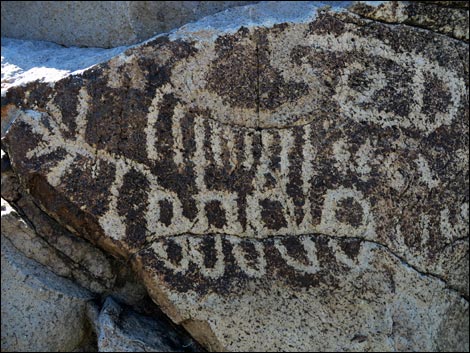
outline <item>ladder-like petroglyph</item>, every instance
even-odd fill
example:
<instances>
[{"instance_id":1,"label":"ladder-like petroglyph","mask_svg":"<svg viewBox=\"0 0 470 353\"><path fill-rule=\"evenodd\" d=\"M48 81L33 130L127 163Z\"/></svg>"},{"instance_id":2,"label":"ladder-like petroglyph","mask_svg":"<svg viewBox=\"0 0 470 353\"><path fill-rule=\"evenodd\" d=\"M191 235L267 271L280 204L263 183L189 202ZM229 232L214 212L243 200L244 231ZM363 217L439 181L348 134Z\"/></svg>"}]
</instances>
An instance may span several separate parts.
<instances>
[{"instance_id":1,"label":"ladder-like petroglyph","mask_svg":"<svg viewBox=\"0 0 470 353\"><path fill-rule=\"evenodd\" d=\"M462 134L468 97L462 65L465 48L452 42L455 51L444 58L435 49L444 38L436 36L426 52L419 48L414 52L392 39L408 33L406 28L386 28L384 38L377 37L367 24L358 25L326 15L310 23L276 25L272 28L245 29L202 43L160 37L102 64L56 84L62 91L38 83L23 95L10 92L7 99L22 109L7 137L7 143L22 146L11 151L13 163L21 175L38 175L79 210L95 219L104 236L135 254L145 247L169 271L182 276L196 266L202 278L213 281L223 277L230 266L247 277L260 278L270 273L267 246L277 255L276 266L284 266L297 273L312 275L323 272L316 245L308 234L361 238L381 243L408 259L421 250L430 256L411 260L424 267L431 265L432 254L468 234L468 198L460 191L468 187L468 167L463 158L468 155L468 135ZM283 238L303 237L298 249L306 261L300 260L283 244ZM196 249L211 248L215 256L204 256ZM178 247L178 262L170 256ZM232 265L227 265L226 258L233 258ZM162 242L169 248L153 246ZM207 257L214 260L209 267Z\"/></svg>"}]
</instances>

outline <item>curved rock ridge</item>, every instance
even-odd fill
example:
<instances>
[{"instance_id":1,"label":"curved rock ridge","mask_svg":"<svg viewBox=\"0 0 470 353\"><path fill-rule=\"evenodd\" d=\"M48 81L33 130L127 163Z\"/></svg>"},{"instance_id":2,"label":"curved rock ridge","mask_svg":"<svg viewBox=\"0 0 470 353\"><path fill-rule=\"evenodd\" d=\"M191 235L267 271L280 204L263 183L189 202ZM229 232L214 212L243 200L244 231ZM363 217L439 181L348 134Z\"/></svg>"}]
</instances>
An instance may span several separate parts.
<instances>
[{"instance_id":1,"label":"curved rock ridge","mask_svg":"<svg viewBox=\"0 0 470 353\"><path fill-rule=\"evenodd\" d=\"M468 209L469 205L468 156L468 43L426 29L376 22L338 9L307 14L298 20L220 30L186 31L156 37L102 64L51 84L35 82L8 90L2 101L2 119L14 120L4 140L14 169L24 186L45 211L78 235L88 238L111 253L129 259L144 280L153 298L174 321L182 324L210 350L410 350L463 349L468 346Z\"/></svg>"}]
</instances>

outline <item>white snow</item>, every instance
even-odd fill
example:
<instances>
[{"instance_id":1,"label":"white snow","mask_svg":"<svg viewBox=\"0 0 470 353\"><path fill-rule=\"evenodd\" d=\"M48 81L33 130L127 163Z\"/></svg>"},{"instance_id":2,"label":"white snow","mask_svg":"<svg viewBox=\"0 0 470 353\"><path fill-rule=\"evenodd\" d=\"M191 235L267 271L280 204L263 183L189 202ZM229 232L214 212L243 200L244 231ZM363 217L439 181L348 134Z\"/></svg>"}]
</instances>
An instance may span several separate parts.
<instances>
[{"instance_id":1,"label":"white snow","mask_svg":"<svg viewBox=\"0 0 470 353\"><path fill-rule=\"evenodd\" d=\"M94 48L65 47L51 42L28 40L23 40L1 37L1 90L2 96L9 87L25 84L32 81L39 80L45 82L54 82L72 73L76 73L96 64L106 61L127 49L129 47L118 47L110 49Z\"/></svg>"}]
</instances>

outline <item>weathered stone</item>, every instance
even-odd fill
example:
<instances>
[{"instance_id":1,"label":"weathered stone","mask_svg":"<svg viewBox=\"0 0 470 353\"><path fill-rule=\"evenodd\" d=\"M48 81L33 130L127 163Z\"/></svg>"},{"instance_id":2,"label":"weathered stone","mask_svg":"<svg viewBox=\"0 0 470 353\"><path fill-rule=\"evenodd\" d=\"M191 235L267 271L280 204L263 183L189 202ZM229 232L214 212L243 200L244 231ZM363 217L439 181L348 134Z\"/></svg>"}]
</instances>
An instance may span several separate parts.
<instances>
[{"instance_id":1,"label":"weathered stone","mask_svg":"<svg viewBox=\"0 0 470 353\"><path fill-rule=\"evenodd\" d=\"M145 282L151 296L174 321L181 324L210 350L384 350L468 350L468 254L469 222L468 43L448 36L402 24L390 25L360 17L345 10L313 11L311 3L286 5L304 14L279 21L275 17L253 22L261 13L274 13L284 4L264 3L217 16L139 45L103 64L51 84L35 83L9 89L1 103L17 115L4 140L13 169L38 205L50 216L113 254L128 259ZM453 331L458 339L447 337Z\"/></svg>"},{"instance_id":2,"label":"weathered stone","mask_svg":"<svg viewBox=\"0 0 470 353\"><path fill-rule=\"evenodd\" d=\"M120 47L108 49L98 48L80 48L76 47L68 48L58 44L50 42L27 40L20 40L11 38L1 37L1 91L3 96L5 90L12 86L25 85L29 82L36 81L52 82L64 77L72 72L82 70L98 63L107 61L120 53L128 47ZM1 132L3 137L11 121L15 119L15 110L10 110L10 106L2 106Z\"/></svg>"},{"instance_id":3,"label":"weathered stone","mask_svg":"<svg viewBox=\"0 0 470 353\"><path fill-rule=\"evenodd\" d=\"M46 40L68 46L110 47L133 44L159 33L166 32L187 23L231 7L245 5L257 1L60 1L1 1L1 26L2 36L24 39Z\"/></svg>"},{"instance_id":4,"label":"weathered stone","mask_svg":"<svg viewBox=\"0 0 470 353\"><path fill-rule=\"evenodd\" d=\"M121 306L109 296L104 303L100 311L94 306L89 307L89 315L94 327L95 332L98 339L98 351L103 352L188 352L200 351L198 344L189 337L180 332L176 331L175 328L162 320L141 315L127 308Z\"/></svg>"},{"instance_id":5,"label":"weathered stone","mask_svg":"<svg viewBox=\"0 0 470 353\"><path fill-rule=\"evenodd\" d=\"M57 275L71 279L95 293L102 293L111 289L114 285L115 275L108 260L100 250L64 230L53 222L49 221L48 216L44 214L33 204L23 198L18 202L23 212L27 212L36 228L34 229L24 221L21 217L6 201L2 199L2 235L10 240L13 245L26 256L45 266ZM48 235L42 237L38 236L38 232Z\"/></svg>"},{"instance_id":6,"label":"weathered stone","mask_svg":"<svg viewBox=\"0 0 470 353\"><path fill-rule=\"evenodd\" d=\"M390 23L400 23L423 28L464 40L469 41L469 9L465 2L449 1L422 2L412 1L408 2L400 1L391 1L381 2L377 5L371 5L371 1L357 1L356 5L352 6L351 11L369 18Z\"/></svg>"},{"instance_id":7,"label":"weathered stone","mask_svg":"<svg viewBox=\"0 0 470 353\"><path fill-rule=\"evenodd\" d=\"M91 327L87 326L86 308L87 302L95 297L91 293L68 280L59 277L37 263L27 258L15 249L11 242L2 235L1 244L1 289L1 350L7 352L22 352L60 351L65 352L74 350L90 340ZM4 224L2 218L2 234Z\"/></svg>"},{"instance_id":8,"label":"weathered stone","mask_svg":"<svg viewBox=\"0 0 470 353\"><path fill-rule=\"evenodd\" d=\"M122 302L139 307L145 305L144 300L147 296L147 292L141 281L137 278L128 265L117 259L111 258L85 240L75 236L61 226L36 206L29 195L25 194L19 185L16 177L9 167L2 169L2 196L11 196L10 190L15 190L16 199L9 199L22 214L18 214L7 201L2 198L2 236L8 238L16 248L29 258L36 261L58 275L72 280L81 286L97 294L111 293ZM3 158L3 163L8 164L8 158Z\"/></svg>"}]
</instances>

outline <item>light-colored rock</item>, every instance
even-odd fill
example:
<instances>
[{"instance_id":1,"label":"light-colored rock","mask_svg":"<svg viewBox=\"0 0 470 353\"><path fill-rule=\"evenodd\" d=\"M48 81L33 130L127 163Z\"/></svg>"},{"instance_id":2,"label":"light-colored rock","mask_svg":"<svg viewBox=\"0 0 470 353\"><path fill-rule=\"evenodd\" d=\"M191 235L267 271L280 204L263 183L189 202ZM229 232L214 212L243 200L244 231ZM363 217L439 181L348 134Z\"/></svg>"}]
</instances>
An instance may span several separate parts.
<instances>
[{"instance_id":1,"label":"light-colored rock","mask_svg":"<svg viewBox=\"0 0 470 353\"><path fill-rule=\"evenodd\" d=\"M267 351L386 351L452 351L465 350L469 345L468 326L469 305L467 301L454 291L448 290L445 283L432 276L423 275L410 267L384 247L367 241L351 241L323 236L284 237L283 243L274 241L251 241L251 247L260 247L263 251L257 254L257 264L251 268L252 274L238 272L240 258L226 252L223 258L225 270L222 276L209 278L208 271L201 275L187 272L174 273L174 281L169 279L169 273L155 265L160 259L152 249L141 252L141 266L155 297L169 301L168 314L178 322L182 323L195 338L205 343L210 351L256 351L260 349ZM282 243L292 252L299 243L305 246L304 254L309 254L307 246L314 251L309 259L315 268L308 269L301 259L275 253ZM225 249L238 240L221 237ZM153 248L165 248L172 240L154 243ZM191 278L187 283L176 283L183 278ZM267 264L261 275L263 256ZM183 237L182 244L190 237ZM190 264L190 268L199 268Z\"/></svg>"},{"instance_id":2,"label":"light-colored rock","mask_svg":"<svg viewBox=\"0 0 470 353\"><path fill-rule=\"evenodd\" d=\"M2 235L11 241L14 246L26 256L45 266L59 276L71 279L93 292L102 293L109 290L113 287L116 276L113 272L111 265L103 253L85 241L76 237L59 227L30 202L22 198L19 202L23 211L28 213L34 221L35 230L2 198L2 210L1 214L2 230ZM37 230L47 234L44 238L37 235Z\"/></svg>"},{"instance_id":3,"label":"light-colored rock","mask_svg":"<svg viewBox=\"0 0 470 353\"><path fill-rule=\"evenodd\" d=\"M469 38L469 11L468 6L458 6L457 2L447 2L443 1L439 2L415 1L358 1L351 8L352 11L365 17L390 23L401 23L421 28L429 29L433 31L454 37L468 42ZM459 2L463 5L466 2Z\"/></svg>"},{"instance_id":4,"label":"light-colored rock","mask_svg":"<svg viewBox=\"0 0 470 353\"><path fill-rule=\"evenodd\" d=\"M187 23L231 7L245 5L256 1L58 1L1 1L1 26L2 36L23 39L45 40L68 46L102 47L106 48L136 43L159 33L166 32Z\"/></svg>"},{"instance_id":5,"label":"light-colored rock","mask_svg":"<svg viewBox=\"0 0 470 353\"><path fill-rule=\"evenodd\" d=\"M74 72L78 72L98 63L106 61L127 49L127 47L119 47L110 49L92 48L77 48L79 47L66 48L60 45L49 42L29 40L21 40L1 37L1 88L2 96L7 89L13 86L25 85L29 82L38 80L44 82L54 82ZM2 109L2 138L8 127L10 120L14 118L8 114L8 110ZM6 117L10 117L9 121Z\"/></svg>"},{"instance_id":6,"label":"light-colored rock","mask_svg":"<svg viewBox=\"0 0 470 353\"><path fill-rule=\"evenodd\" d=\"M165 322L160 318L153 318L141 315L127 308L124 308L109 296L105 301L100 312L96 307L90 306L88 314L93 324L96 335L98 339L98 351L103 352L164 352L199 351L197 343L192 340L181 332L176 331L174 327Z\"/></svg>"},{"instance_id":7,"label":"light-colored rock","mask_svg":"<svg viewBox=\"0 0 470 353\"><path fill-rule=\"evenodd\" d=\"M27 258L15 249L9 240L2 236L1 243L1 351L12 352L71 351L79 347L89 339L90 332L87 324L86 309L88 301L94 298L93 294L69 281L57 276L39 264Z\"/></svg>"},{"instance_id":8,"label":"light-colored rock","mask_svg":"<svg viewBox=\"0 0 470 353\"><path fill-rule=\"evenodd\" d=\"M22 196L16 201L16 207L20 208L24 215L20 216L7 201L2 198L2 210L1 214L2 230L2 236L10 240L17 250L29 258L34 260L59 276L67 278L96 294L112 293L116 298L129 305L139 305L147 295L146 289L128 266L120 261L106 256L97 248L88 242L70 233L38 208L28 196ZM2 192L11 188L10 182L2 182ZM2 173L2 179L10 172ZM28 219L29 224L24 220ZM34 225L33 229L30 224Z\"/></svg>"},{"instance_id":9,"label":"light-colored rock","mask_svg":"<svg viewBox=\"0 0 470 353\"><path fill-rule=\"evenodd\" d=\"M4 138L13 169L38 205L57 221L106 250L129 261L144 280L152 298L174 322L179 323L210 350L351 351L468 350L468 220L468 153L468 43L446 35L401 24L391 25L357 16L343 7L319 8L319 4L270 2L230 10L150 40L102 64L50 84L33 82L24 87L10 87L1 103L17 116Z\"/></svg>"}]
</instances>

